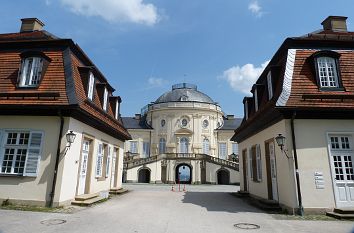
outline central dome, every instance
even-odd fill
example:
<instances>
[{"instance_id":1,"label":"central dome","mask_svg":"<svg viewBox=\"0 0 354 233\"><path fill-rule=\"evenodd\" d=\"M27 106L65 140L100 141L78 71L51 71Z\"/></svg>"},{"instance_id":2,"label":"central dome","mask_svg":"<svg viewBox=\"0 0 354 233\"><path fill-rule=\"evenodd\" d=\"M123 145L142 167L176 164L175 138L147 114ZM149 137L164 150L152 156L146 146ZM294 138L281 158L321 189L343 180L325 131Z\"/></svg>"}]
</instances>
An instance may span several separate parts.
<instances>
[{"instance_id":1,"label":"central dome","mask_svg":"<svg viewBox=\"0 0 354 233\"><path fill-rule=\"evenodd\" d=\"M210 97L203 93L197 90L197 86L192 84L184 83L179 83L181 84L176 84L172 86L172 90L167 92L162 95L154 102L155 104L159 103L174 102L199 102L206 103L215 104L215 103Z\"/></svg>"}]
</instances>

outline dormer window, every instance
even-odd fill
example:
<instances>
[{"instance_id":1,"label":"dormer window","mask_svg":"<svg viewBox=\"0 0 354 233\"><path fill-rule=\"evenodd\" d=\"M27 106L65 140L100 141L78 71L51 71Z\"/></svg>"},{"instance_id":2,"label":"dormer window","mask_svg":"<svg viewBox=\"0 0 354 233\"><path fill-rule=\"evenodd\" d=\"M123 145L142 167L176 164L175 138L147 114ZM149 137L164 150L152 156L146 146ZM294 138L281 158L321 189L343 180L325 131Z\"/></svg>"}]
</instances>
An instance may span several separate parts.
<instances>
[{"instance_id":1,"label":"dormer window","mask_svg":"<svg viewBox=\"0 0 354 233\"><path fill-rule=\"evenodd\" d=\"M106 111L107 111L107 106L108 96L108 92L107 88L104 89L103 102L103 110Z\"/></svg>"},{"instance_id":2,"label":"dormer window","mask_svg":"<svg viewBox=\"0 0 354 233\"><path fill-rule=\"evenodd\" d=\"M244 103L244 109L245 119L247 120L249 116L248 115L248 111L249 113L248 108L248 102L247 99Z\"/></svg>"},{"instance_id":3,"label":"dormer window","mask_svg":"<svg viewBox=\"0 0 354 233\"><path fill-rule=\"evenodd\" d=\"M119 102L120 101L116 100L115 113L115 119L118 119L119 117Z\"/></svg>"},{"instance_id":4,"label":"dormer window","mask_svg":"<svg viewBox=\"0 0 354 233\"><path fill-rule=\"evenodd\" d=\"M258 104L258 95L257 88L255 88L254 93L254 98L255 108L255 112L257 112L259 107Z\"/></svg>"},{"instance_id":5,"label":"dormer window","mask_svg":"<svg viewBox=\"0 0 354 233\"><path fill-rule=\"evenodd\" d=\"M331 88L335 88L339 87L338 78L338 74L337 72L335 59L331 57L321 57L317 58L318 73L320 85L320 87L328 88L327 87Z\"/></svg>"},{"instance_id":6,"label":"dormer window","mask_svg":"<svg viewBox=\"0 0 354 233\"><path fill-rule=\"evenodd\" d=\"M94 88L95 78L92 72L90 72L89 76L88 91L88 99L92 101L93 99Z\"/></svg>"},{"instance_id":7,"label":"dormer window","mask_svg":"<svg viewBox=\"0 0 354 233\"><path fill-rule=\"evenodd\" d=\"M268 96L268 100L271 100L273 96L273 92L272 79L271 71L269 71L267 75L267 82Z\"/></svg>"},{"instance_id":8,"label":"dormer window","mask_svg":"<svg viewBox=\"0 0 354 233\"><path fill-rule=\"evenodd\" d=\"M42 76L43 62L44 59L40 57L27 57L22 60L22 62L19 75L19 87L37 87L39 84Z\"/></svg>"},{"instance_id":9,"label":"dormer window","mask_svg":"<svg viewBox=\"0 0 354 233\"><path fill-rule=\"evenodd\" d=\"M341 82L338 61L340 54L337 53L333 51L321 51L312 55L313 59L314 59L314 63L316 70L317 82L320 89L321 90L343 90Z\"/></svg>"}]
</instances>

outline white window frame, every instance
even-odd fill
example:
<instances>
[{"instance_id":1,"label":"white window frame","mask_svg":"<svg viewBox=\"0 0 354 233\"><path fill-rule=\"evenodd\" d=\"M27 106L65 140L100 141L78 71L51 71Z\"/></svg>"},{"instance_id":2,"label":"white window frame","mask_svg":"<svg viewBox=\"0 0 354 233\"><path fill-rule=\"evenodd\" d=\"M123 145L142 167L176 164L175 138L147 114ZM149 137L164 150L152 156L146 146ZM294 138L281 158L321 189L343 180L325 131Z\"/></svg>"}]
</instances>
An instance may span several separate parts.
<instances>
[{"instance_id":1,"label":"white window frame","mask_svg":"<svg viewBox=\"0 0 354 233\"><path fill-rule=\"evenodd\" d=\"M109 147L107 144L107 151L108 149L107 153L106 166L105 177L107 178L109 175L110 168L111 154L112 149L110 145Z\"/></svg>"},{"instance_id":2,"label":"white window frame","mask_svg":"<svg viewBox=\"0 0 354 233\"><path fill-rule=\"evenodd\" d=\"M238 143L232 143L232 153L233 153L237 155L239 154L238 149Z\"/></svg>"},{"instance_id":3,"label":"white window frame","mask_svg":"<svg viewBox=\"0 0 354 233\"><path fill-rule=\"evenodd\" d=\"M93 100L94 86L95 82L95 78L92 72L90 72L89 75L88 91L88 99L92 101Z\"/></svg>"},{"instance_id":4,"label":"white window frame","mask_svg":"<svg viewBox=\"0 0 354 233\"><path fill-rule=\"evenodd\" d=\"M102 177L103 162L104 154L104 147L103 143L99 143L98 146L97 152L96 165L96 173L95 171L96 178L98 177Z\"/></svg>"},{"instance_id":5,"label":"white window frame","mask_svg":"<svg viewBox=\"0 0 354 233\"><path fill-rule=\"evenodd\" d=\"M164 138L160 138L159 143L159 154L163 154L166 153L166 139Z\"/></svg>"},{"instance_id":6,"label":"white window frame","mask_svg":"<svg viewBox=\"0 0 354 233\"><path fill-rule=\"evenodd\" d=\"M205 154L209 155L210 151L210 142L208 138L204 138L203 141L203 154Z\"/></svg>"},{"instance_id":7,"label":"white window frame","mask_svg":"<svg viewBox=\"0 0 354 233\"><path fill-rule=\"evenodd\" d=\"M107 88L104 89L103 102L103 110L106 111L107 111L107 107L108 97L108 92Z\"/></svg>"},{"instance_id":8,"label":"white window frame","mask_svg":"<svg viewBox=\"0 0 354 233\"><path fill-rule=\"evenodd\" d=\"M115 113L115 119L118 119L119 117L119 102L120 101L116 100Z\"/></svg>"},{"instance_id":9,"label":"white window frame","mask_svg":"<svg viewBox=\"0 0 354 233\"><path fill-rule=\"evenodd\" d=\"M267 80L268 96L268 100L271 100L273 96L273 90L272 79L272 75L270 70L267 75Z\"/></svg>"},{"instance_id":10,"label":"white window frame","mask_svg":"<svg viewBox=\"0 0 354 233\"><path fill-rule=\"evenodd\" d=\"M150 155L150 142L143 141L143 156L144 158L148 158Z\"/></svg>"},{"instance_id":11,"label":"white window frame","mask_svg":"<svg viewBox=\"0 0 354 233\"><path fill-rule=\"evenodd\" d=\"M20 69L19 78L19 87L36 87L39 85L42 75L43 65L44 59L41 57L27 57L22 60Z\"/></svg>"},{"instance_id":12,"label":"white window frame","mask_svg":"<svg viewBox=\"0 0 354 233\"><path fill-rule=\"evenodd\" d=\"M36 177L38 174L42 151L42 147L44 142L44 132L41 131L12 129L6 129L2 131L0 129L0 174L14 175L19 176L25 176ZM10 172L3 172L3 165L5 157L5 153L6 149L13 149L14 151L13 157L11 161L11 168ZM26 154L24 160L19 160L23 162L22 172L14 172L15 168L18 154L17 155L18 150L26 150ZM7 140L10 133L16 133L15 144L7 144ZM29 135L27 144L20 144L20 135L24 133Z\"/></svg>"},{"instance_id":13,"label":"white window frame","mask_svg":"<svg viewBox=\"0 0 354 233\"><path fill-rule=\"evenodd\" d=\"M218 144L219 154L219 158L224 159L226 160L227 158L227 143L225 142L219 142ZM222 146L225 146L223 149Z\"/></svg>"},{"instance_id":14,"label":"white window frame","mask_svg":"<svg viewBox=\"0 0 354 233\"><path fill-rule=\"evenodd\" d=\"M138 153L138 141L130 141L130 152L133 153Z\"/></svg>"},{"instance_id":15,"label":"white window frame","mask_svg":"<svg viewBox=\"0 0 354 233\"><path fill-rule=\"evenodd\" d=\"M322 56L317 58L316 59L318 74L319 84L321 88L338 88L339 86L339 82L338 71L336 65L336 59L331 57L326 56ZM324 66L322 67L319 65L323 64ZM333 73L333 76L330 74ZM323 68L323 70L320 69Z\"/></svg>"}]
</instances>

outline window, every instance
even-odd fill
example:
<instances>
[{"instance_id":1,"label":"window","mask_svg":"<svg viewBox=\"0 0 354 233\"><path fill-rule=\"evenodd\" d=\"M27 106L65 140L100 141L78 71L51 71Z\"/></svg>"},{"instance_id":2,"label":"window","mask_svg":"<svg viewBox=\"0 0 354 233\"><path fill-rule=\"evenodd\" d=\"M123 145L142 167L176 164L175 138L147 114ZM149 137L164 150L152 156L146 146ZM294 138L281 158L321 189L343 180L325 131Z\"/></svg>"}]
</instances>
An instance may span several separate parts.
<instances>
[{"instance_id":1,"label":"window","mask_svg":"<svg viewBox=\"0 0 354 233\"><path fill-rule=\"evenodd\" d=\"M339 87L337 70L336 69L336 63L334 58L330 57L318 57L317 60L317 64L318 72L320 87L330 87L335 88Z\"/></svg>"},{"instance_id":2,"label":"window","mask_svg":"<svg viewBox=\"0 0 354 233\"><path fill-rule=\"evenodd\" d=\"M42 132L34 131L6 131L5 134L5 139L0 152L0 159L1 169L0 173L5 174L10 174L28 176L37 176L40 158L41 156L41 149L43 134Z\"/></svg>"},{"instance_id":3,"label":"window","mask_svg":"<svg viewBox=\"0 0 354 233\"><path fill-rule=\"evenodd\" d=\"M208 120L206 119L204 120L203 121L202 126L204 129L208 128L209 124Z\"/></svg>"},{"instance_id":4,"label":"window","mask_svg":"<svg viewBox=\"0 0 354 233\"><path fill-rule=\"evenodd\" d=\"M185 118L183 118L181 122L181 126L184 127L186 127L188 123L188 120Z\"/></svg>"},{"instance_id":5,"label":"window","mask_svg":"<svg viewBox=\"0 0 354 233\"><path fill-rule=\"evenodd\" d=\"M19 87L35 87L39 85L41 78L42 74L43 62L43 58L39 57L27 57L22 60L22 63L20 68L19 77Z\"/></svg>"},{"instance_id":6,"label":"window","mask_svg":"<svg viewBox=\"0 0 354 233\"><path fill-rule=\"evenodd\" d=\"M259 107L258 104L258 95L257 88L255 88L254 92L254 96L255 110L257 112Z\"/></svg>"},{"instance_id":7,"label":"window","mask_svg":"<svg viewBox=\"0 0 354 233\"><path fill-rule=\"evenodd\" d=\"M106 111L107 111L107 105L108 97L108 93L107 88L104 89L103 104L103 110Z\"/></svg>"},{"instance_id":8,"label":"window","mask_svg":"<svg viewBox=\"0 0 354 233\"><path fill-rule=\"evenodd\" d=\"M232 143L232 153L233 153L237 155L238 153L238 144L236 143Z\"/></svg>"},{"instance_id":9,"label":"window","mask_svg":"<svg viewBox=\"0 0 354 233\"><path fill-rule=\"evenodd\" d=\"M183 101L188 101L188 96L184 95L182 96L181 96L180 100Z\"/></svg>"},{"instance_id":10,"label":"window","mask_svg":"<svg viewBox=\"0 0 354 233\"><path fill-rule=\"evenodd\" d=\"M272 78L271 71L269 71L267 75L267 83L268 93L268 97L269 101L271 98L272 100L273 94Z\"/></svg>"},{"instance_id":11,"label":"window","mask_svg":"<svg viewBox=\"0 0 354 233\"><path fill-rule=\"evenodd\" d=\"M98 150L96 163L96 177L102 177L103 160L104 156L104 150L103 145L101 142L98 146Z\"/></svg>"},{"instance_id":12,"label":"window","mask_svg":"<svg viewBox=\"0 0 354 233\"><path fill-rule=\"evenodd\" d=\"M161 121L161 127L164 127L166 122L163 118Z\"/></svg>"},{"instance_id":13,"label":"window","mask_svg":"<svg viewBox=\"0 0 354 233\"><path fill-rule=\"evenodd\" d=\"M131 141L130 144L130 152L133 153L138 153L138 142L136 141Z\"/></svg>"},{"instance_id":14,"label":"window","mask_svg":"<svg viewBox=\"0 0 354 233\"><path fill-rule=\"evenodd\" d=\"M150 156L150 143L148 142L143 142L143 154L144 158L146 158Z\"/></svg>"},{"instance_id":15,"label":"window","mask_svg":"<svg viewBox=\"0 0 354 233\"><path fill-rule=\"evenodd\" d=\"M106 166L105 177L107 178L109 175L110 162L111 158L111 148L112 147L108 146L108 152L106 160Z\"/></svg>"},{"instance_id":16,"label":"window","mask_svg":"<svg viewBox=\"0 0 354 233\"><path fill-rule=\"evenodd\" d=\"M227 144L225 143L219 143L219 158L224 159L226 160L227 154Z\"/></svg>"},{"instance_id":17,"label":"window","mask_svg":"<svg viewBox=\"0 0 354 233\"><path fill-rule=\"evenodd\" d=\"M184 137L183 136L180 140L180 153L188 153L188 150L189 142L188 138Z\"/></svg>"},{"instance_id":18,"label":"window","mask_svg":"<svg viewBox=\"0 0 354 233\"><path fill-rule=\"evenodd\" d=\"M261 154L260 145L258 144L251 147L251 157L252 161L250 161L250 166L253 178L253 181L258 182L260 182L262 179L262 165Z\"/></svg>"},{"instance_id":19,"label":"window","mask_svg":"<svg viewBox=\"0 0 354 233\"><path fill-rule=\"evenodd\" d=\"M204 138L203 143L203 154L205 154L209 155L209 140L206 138Z\"/></svg>"},{"instance_id":20,"label":"window","mask_svg":"<svg viewBox=\"0 0 354 233\"><path fill-rule=\"evenodd\" d=\"M88 98L89 100L93 100L94 87L95 79L95 78L92 72L90 72L89 76L88 91Z\"/></svg>"},{"instance_id":21,"label":"window","mask_svg":"<svg viewBox=\"0 0 354 233\"><path fill-rule=\"evenodd\" d=\"M166 151L166 142L165 138L160 138L159 145L159 154L164 154Z\"/></svg>"},{"instance_id":22,"label":"window","mask_svg":"<svg viewBox=\"0 0 354 233\"><path fill-rule=\"evenodd\" d=\"M115 119L118 119L119 117L119 104L120 104L118 100L116 101L115 110Z\"/></svg>"},{"instance_id":23,"label":"window","mask_svg":"<svg viewBox=\"0 0 354 233\"><path fill-rule=\"evenodd\" d=\"M249 101L245 100L244 105L244 112L245 118L247 121L248 117L248 102Z\"/></svg>"}]
</instances>

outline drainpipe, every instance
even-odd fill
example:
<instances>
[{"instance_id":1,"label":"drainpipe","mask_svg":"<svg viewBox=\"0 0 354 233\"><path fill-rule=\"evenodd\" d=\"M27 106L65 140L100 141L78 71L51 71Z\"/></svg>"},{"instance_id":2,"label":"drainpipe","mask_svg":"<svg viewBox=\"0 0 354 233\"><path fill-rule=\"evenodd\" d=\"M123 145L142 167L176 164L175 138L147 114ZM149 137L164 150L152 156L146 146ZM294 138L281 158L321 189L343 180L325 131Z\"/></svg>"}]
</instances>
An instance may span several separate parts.
<instances>
[{"instance_id":1,"label":"drainpipe","mask_svg":"<svg viewBox=\"0 0 354 233\"><path fill-rule=\"evenodd\" d=\"M294 121L296 116L296 112L294 110L291 120L291 129L293 146L294 156L295 171L296 179L296 183L298 199L298 209L299 207L298 214L301 216L305 215L304 214L304 210L302 204L302 198L300 184L298 167L298 163L296 145L295 130L294 125Z\"/></svg>"},{"instance_id":2,"label":"drainpipe","mask_svg":"<svg viewBox=\"0 0 354 233\"><path fill-rule=\"evenodd\" d=\"M59 167L60 151L61 144L62 132L64 123L64 119L60 110L58 111L58 115L60 119L60 127L58 139L57 148L56 159L54 171L54 175L52 185L52 189L50 193L50 200L49 207L53 207L54 198L55 194L56 183L57 179L58 165Z\"/></svg>"}]
</instances>

